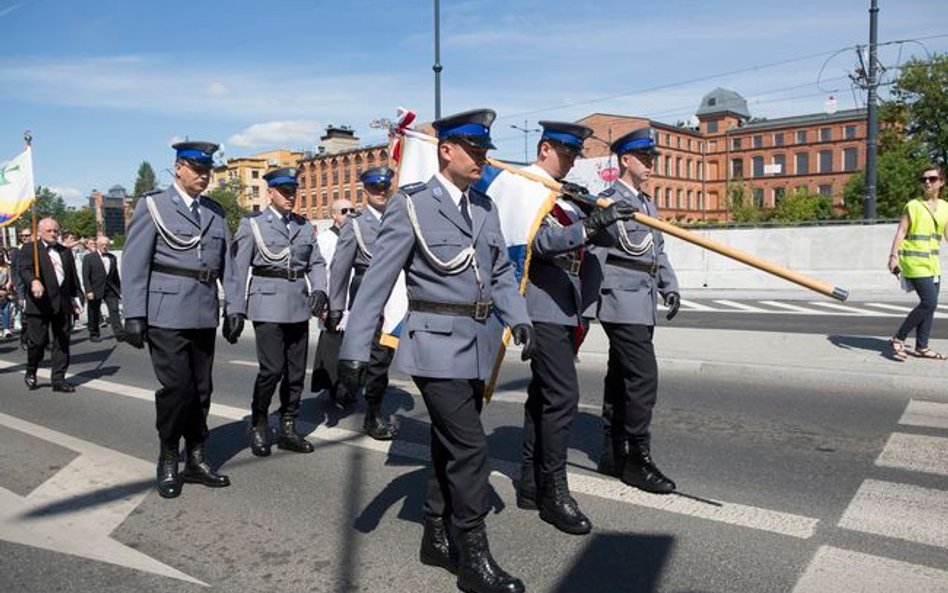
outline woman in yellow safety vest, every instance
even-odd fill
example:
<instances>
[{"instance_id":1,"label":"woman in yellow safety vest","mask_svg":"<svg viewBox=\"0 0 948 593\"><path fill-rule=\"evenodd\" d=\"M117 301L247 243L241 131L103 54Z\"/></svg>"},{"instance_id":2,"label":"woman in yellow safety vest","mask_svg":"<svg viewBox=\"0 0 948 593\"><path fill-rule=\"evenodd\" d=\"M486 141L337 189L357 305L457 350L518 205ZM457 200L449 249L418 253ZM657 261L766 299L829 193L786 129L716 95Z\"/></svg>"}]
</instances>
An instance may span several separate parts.
<instances>
[{"instance_id":1,"label":"woman in yellow safety vest","mask_svg":"<svg viewBox=\"0 0 948 593\"><path fill-rule=\"evenodd\" d=\"M914 289L920 300L919 304L909 313L896 334L890 341L893 359L901 361L906 360L908 353L905 348L905 340L912 331L916 331L916 348L912 354L925 359L946 360L946 356L929 348L928 343L938 300L941 272L939 248L943 236L948 240L948 202L939 198L945 182L944 172L940 167L931 166L926 168L921 178L924 195L907 203L901 216L891 248L888 263L889 271L904 278Z\"/></svg>"}]
</instances>

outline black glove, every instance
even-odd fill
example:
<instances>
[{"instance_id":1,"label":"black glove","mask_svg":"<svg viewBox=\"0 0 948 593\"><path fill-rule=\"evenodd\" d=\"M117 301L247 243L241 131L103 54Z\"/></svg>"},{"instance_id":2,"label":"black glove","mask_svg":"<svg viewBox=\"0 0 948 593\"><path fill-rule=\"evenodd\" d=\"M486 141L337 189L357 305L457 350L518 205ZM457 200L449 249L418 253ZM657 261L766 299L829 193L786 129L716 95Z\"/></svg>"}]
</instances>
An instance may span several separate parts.
<instances>
[{"instance_id":1,"label":"black glove","mask_svg":"<svg viewBox=\"0 0 948 593\"><path fill-rule=\"evenodd\" d=\"M607 207L595 209L587 218L583 219L583 223L586 229L588 236L592 236L609 226L620 220L631 220L638 209L633 206L624 204L620 205L616 204L612 204Z\"/></svg>"},{"instance_id":2,"label":"black glove","mask_svg":"<svg viewBox=\"0 0 948 593\"><path fill-rule=\"evenodd\" d=\"M669 292L664 296L665 304L668 306L669 310L666 316L666 320L671 320L675 317L679 310L681 302L680 295L678 292Z\"/></svg>"},{"instance_id":3,"label":"black glove","mask_svg":"<svg viewBox=\"0 0 948 593\"><path fill-rule=\"evenodd\" d=\"M515 344L522 346L521 353L521 361L529 360L532 356L535 348L534 330L532 326L528 324L518 324L511 329Z\"/></svg>"},{"instance_id":4,"label":"black glove","mask_svg":"<svg viewBox=\"0 0 948 593\"><path fill-rule=\"evenodd\" d=\"M561 193L569 196L580 197L588 196L590 193L587 188L578 184L566 181L561 182Z\"/></svg>"},{"instance_id":5,"label":"black glove","mask_svg":"<svg viewBox=\"0 0 948 593\"><path fill-rule=\"evenodd\" d=\"M223 318L222 331L223 337L231 344L236 344L243 330L244 326L245 316L241 314L227 314L226 311Z\"/></svg>"},{"instance_id":6,"label":"black glove","mask_svg":"<svg viewBox=\"0 0 948 593\"><path fill-rule=\"evenodd\" d=\"M320 290L315 290L309 297L309 302L312 314L312 316L316 317L320 316L327 303L328 299L326 293Z\"/></svg>"},{"instance_id":7,"label":"black glove","mask_svg":"<svg viewBox=\"0 0 948 593\"><path fill-rule=\"evenodd\" d=\"M341 386L350 394L354 394L358 392L364 380L368 364L362 361L346 360L339 360L337 365L338 379Z\"/></svg>"},{"instance_id":8,"label":"black glove","mask_svg":"<svg viewBox=\"0 0 948 593\"><path fill-rule=\"evenodd\" d=\"M338 326L342 319L344 314L343 310L330 310L328 313L324 324L327 332L336 333L338 330Z\"/></svg>"},{"instance_id":9,"label":"black glove","mask_svg":"<svg viewBox=\"0 0 948 593\"><path fill-rule=\"evenodd\" d=\"M147 325L146 318L134 317L136 318L126 318L124 324L125 340L128 344L137 349L142 349L147 341Z\"/></svg>"}]
</instances>

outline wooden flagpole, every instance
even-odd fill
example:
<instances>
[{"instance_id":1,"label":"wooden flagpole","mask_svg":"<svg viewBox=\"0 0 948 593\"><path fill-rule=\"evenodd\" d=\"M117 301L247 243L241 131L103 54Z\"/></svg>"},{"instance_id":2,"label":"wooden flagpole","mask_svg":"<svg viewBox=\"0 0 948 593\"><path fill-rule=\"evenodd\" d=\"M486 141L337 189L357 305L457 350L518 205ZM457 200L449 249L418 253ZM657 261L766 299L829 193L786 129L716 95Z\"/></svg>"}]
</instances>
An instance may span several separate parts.
<instances>
[{"instance_id":1,"label":"wooden flagpole","mask_svg":"<svg viewBox=\"0 0 948 593\"><path fill-rule=\"evenodd\" d=\"M34 193L31 203L31 223L33 246L32 246L34 270L34 280L38 280L40 277L39 256L38 255L37 242L39 238L38 234L36 214L36 204L35 187L31 187L30 191ZM32 142L33 138L29 130L24 132L24 140L26 149L31 149ZM32 169L32 155L29 156L31 160L30 165Z\"/></svg>"}]
</instances>

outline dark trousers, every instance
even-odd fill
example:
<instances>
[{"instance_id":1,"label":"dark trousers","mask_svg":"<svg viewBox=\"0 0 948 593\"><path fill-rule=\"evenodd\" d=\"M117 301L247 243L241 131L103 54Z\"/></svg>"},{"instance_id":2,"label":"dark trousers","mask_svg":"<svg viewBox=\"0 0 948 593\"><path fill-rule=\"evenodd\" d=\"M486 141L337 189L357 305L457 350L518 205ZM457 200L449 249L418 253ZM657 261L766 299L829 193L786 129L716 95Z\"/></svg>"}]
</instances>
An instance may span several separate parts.
<instances>
[{"instance_id":1,"label":"dark trousers","mask_svg":"<svg viewBox=\"0 0 948 593\"><path fill-rule=\"evenodd\" d=\"M371 346L369 363L366 372L366 381L364 391L366 402L380 404L389 384L388 372L394 356L394 349L382 345L378 342L381 335L381 320Z\"/></svg>"},{"instance_id":2,"label":"dark trousers","mask_svg":"<svg viewBox=\"0 0 948 593\"><path fill-rule=\"evenodd\" d=\"M35 373L44 356L46 348L52 332L52 383L59 383L65 380L65 374L69 364L70 333L72 326L72 312L63 310L50 316L40 315L27 315L23 317L27 320L25 331L28 347L28 355L27 370L31 373Z\"/></svg>"},{"instance_id":3,"label":"dark trousers","mask_svg":"<svg viewBox=\"0 0 948 593\"><path fill-rule=\"evenodd\" d=\"M122 322L119 313L119 297L113 293L107 293L103 299L88 300L87 327L90 337L97 337L100 335L101 313L101 307L103 302L106 304L109 316L109 320L114 336L120 336L123 332Z\"/></svg>"},{"instance_id":4,"label":"dark trousers","mask_svg":"<svg viewBox=\"0 0 948 593\"><path fill-rule=\"evenodd\" d=\"M205 442L208 432L206 420L213 388L212 375L215 347L216 328L186 329L172 329L149 327L147 333L151 358L156 377L162 387L156 391L157 428L162 445L177 449L180 439L184 438L189 447Z\"/></svg>"},{"instance_id":5,"label":"dark trousers","mask_svg":"<svg viewBox=\"0 0 948 593\"><path fill-rule=\"evenodd\" d=\"M579 398L579 385L575 366L574 327L540 322L534 322L536 346L531 362L532 379L529 385L524 417L523 463L524 479L530 480L526 472L534 472L535 483L543 484L538 478L563 470L566 466L570 429L577 410Z\"/></svg>"},{"instance_id":6,"label":"dark trousers","mask_svg":"<svg viewBox=\"0 0 948 593\"><path fill-rule=\"evenodd\" d=\"M652 341L654 326L608 323L602 325L609 339L609 353L607 371L604 383L603 412L603 425L605 434L611 437L616 447L623 447L627 441L630 445L648 445L652 411L657 398L658 380L657 362Z\"/></svg>"},{"instance_id":7,"label":"dark trousers","mask_svg":"<svg viewBox=\"0 0 948 593\"><path fill-rule=\"evenodd\" d=\"M908 315L897 332L896 337L904 341L913 330L916 332L916 347L920 349L927 348L929 339L938 302L940 282L935 282L935 277L905 279L912 284L920 299L919 303Z\"/></svg>"},{"instance_id":8,"label":"dark trousers","mask_svg":"<svg viewBox=\"0 0 948 593\"><path fill-rule=\"evenodd\" d=\"M314 356L313 369L311 380L311 391L316 392L326 389L331 396L335 398L338 381L338 360L344 333L340 332L331 332L323 330L320 334Z\"/></svg>"},{"instance_id":9,"label":"dark trousers","mask_svg":"<svg viewBox=\"0 0 948 593\"><path fill-rule=\"evenodd\" d=\"M272 398L278 383L281 383L280 394L281 405L279 410L280 416L296 418L298 415L305 377L306 364L308 353L309 326L308 321L293 323L254 322L254 327L259 369L254 385L252 405L252 416L254 421L267 416Z\"/></svg>"},{"instance_id":10,"label":"dark trousers","mask_svg":"<svg viewBox=\"0 0 948 593\"><path fill-rule=\"evenodd\" d=\"M431 433L430 437L431 457L424 510L425 515L449 517L454 525L461 530L469 530L482 525L489 510L489 460L487 439L480 420L483 398L484 382L475 380L460 380L413 377L415 383L421 392L431 420Z\"/></svg>"}]
</instances>

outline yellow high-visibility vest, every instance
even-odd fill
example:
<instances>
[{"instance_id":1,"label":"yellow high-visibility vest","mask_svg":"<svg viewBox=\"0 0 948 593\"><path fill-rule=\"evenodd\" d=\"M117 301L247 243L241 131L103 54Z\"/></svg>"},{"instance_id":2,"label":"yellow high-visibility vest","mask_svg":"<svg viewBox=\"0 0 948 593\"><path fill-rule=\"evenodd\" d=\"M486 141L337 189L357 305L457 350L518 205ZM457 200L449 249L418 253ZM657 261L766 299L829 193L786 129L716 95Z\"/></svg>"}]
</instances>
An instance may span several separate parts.
<instances>
[{"instance_id":1,"label":"yellow high-visibility vest","mask_svg":"<svg viewBox=\"0 0 948 593\"><path fill-rule=\"evenodd\" d=\"M923 199L919 198L907 203L903 212L908 215L909 227L905 237L899 247L899 263L903 277L908 278L937 277L941 275L939 247L948 219L948 202L938 199L934 213L929 210Z\"/></svg>"}]
</instances>

